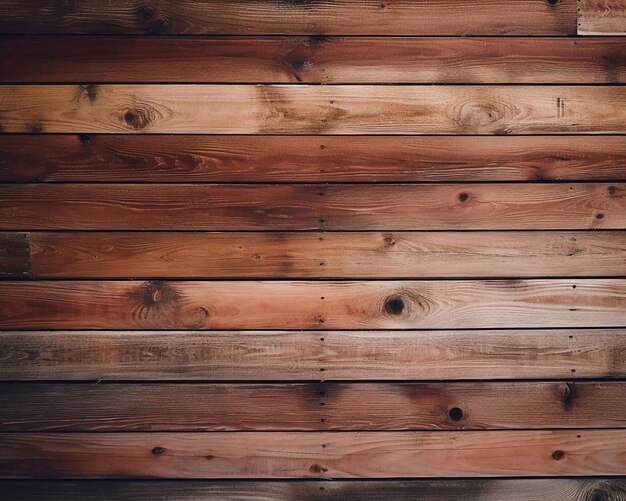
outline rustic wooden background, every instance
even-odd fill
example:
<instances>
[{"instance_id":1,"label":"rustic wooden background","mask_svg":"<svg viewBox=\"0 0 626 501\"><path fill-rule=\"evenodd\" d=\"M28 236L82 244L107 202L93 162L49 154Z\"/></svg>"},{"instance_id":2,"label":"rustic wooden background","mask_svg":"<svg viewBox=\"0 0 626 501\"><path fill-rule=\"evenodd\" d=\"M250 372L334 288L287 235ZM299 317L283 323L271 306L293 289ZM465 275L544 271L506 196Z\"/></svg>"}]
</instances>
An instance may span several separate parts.
<instances>
[{"instance_id":1,"label":"rustic wooden background","mask_svg":"<svg viewBox=\"0 0 626 501\"><path fill-rule=\"evenodd\" d=\"M0 470L2 499L446 500L626 500L626 36L626 0L0 0Z\"/></svg>"}]
</instances>

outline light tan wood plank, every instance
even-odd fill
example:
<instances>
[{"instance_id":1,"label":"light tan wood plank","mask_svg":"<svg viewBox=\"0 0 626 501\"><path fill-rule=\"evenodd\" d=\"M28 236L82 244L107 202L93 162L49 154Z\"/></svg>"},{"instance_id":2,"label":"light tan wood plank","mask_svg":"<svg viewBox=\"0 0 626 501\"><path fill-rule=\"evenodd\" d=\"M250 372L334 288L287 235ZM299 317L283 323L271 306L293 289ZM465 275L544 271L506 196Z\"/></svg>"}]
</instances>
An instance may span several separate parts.
<instances>
[{"instance_id":1,"label":"light tan wood plank","mask_svg":"<svg viewBox=\"0 0 626 501\"><path fill-rule=\"evenodd\" d=\"M561 181L626 180L626 142L620 136L588 136L583 142L579 136L349 136L213 136L191 135L162 136L140 135L25 135L0 134L0 181L11 182L221 182L348 182L535 181Z\"/></svg>"},{"instance_id":2,"label":"light tan wood plank","mask_svg":"<svg viewBox=\"0 0 626 501\"><path fill-rule=\"evenodd\" d=\"M626 326L626 279L514 279L500 280L334 282L311 282L181 281L108 281L0 282L0 329L201 329L434 329L541 327L595 327Z\"/></svg>"},{"instance_id":3,"label":"light tan wood plank","mask_svg":"<svg viewBox=\"0 0 626 501\"><path fill-rule=\"evenodd\" d=\"M619 276L626 272L626 231L565 232L540 232L361 232L339 233L334 232L226 233L185 233L37 232L28 234L32 251L32 270L29 275L35 278L388 278L499 277ZM0 251L11 254L12 244L22 234L0 233ZM25 263L29 257L27 253L19 263Z\"/></svg>"},{"instance_id":4,"label":"light tan wood plank","mask_svg":"<svg viewBox=\"0 0 626 501\"><path fill-rule=\"evenodd\" d=\"M4 380L181 380L350 380L410 380L592 378L626 378L626 332L622 329L565 329L558 330L448 331L309 331L295 332L275 331L209 332L177 331L52 331L0 332L0 378Z\"/></svg>"},{"instance_id":5,"label":"light tan wood plank","mask_svg":"<svg viewBox=\"0 0 626 501\"><path fill-rule=\"evenodd\" d=\"M622 35L626 34L626 0L578 0L578 27L577 31L579 35Z\"/></svg>"},{"instance_id":6,"label":"light tan wood plank","mask_svg":"<svg viewBox=\"0 0 626 501\"><path fill-rule=\"evenodd\" d=\"M458 383L383 383L353 384L323 383L267 385L199 384L49 384L13 383L0 386L0 431L153 431L340 430L451 430L573 428L620 428L626 425L621 403L626 401L626 382L569 382Z\"/></svg>"},{"instance_id":7,"label":"light tan wood plank","mask_svg":"<svg viewBox=\"0 0 626 501\"><path fill-rule=\"evenodd\" d=\"M626 41L620 38L600 39L553 38L494 38L324 37L221 37L201 38L179 37L145 37L51 36L47 37L0 37L0 81L12 83L81 83L88 82L111 83L147 82L246 83L487 83L626 83Z\"/></svg>"},{"instance_id":8,"label":"light tan wood plank","mask_svg":"<svg viewBox=\"0 0 626 501\"><path fill-rule=\"evenodd\" d=\"M576 0L562 0L558 2L538 0L390 0L383 1L354 0L303 2L289 0L272 2L257 0L186 1L166 0L109 0L105 3L94 0L60 3L54 0L4 0L0 6L0 32L11 33L200 34L303 34L320 35L343 34L386 34L512 35L519 34L542 35L575 34L576 12Z\"/></svg>"},{"instance_id":9,"label":"light tan wood plank","mask_svg":"<svg viewBox=\"0 0 626 501\"><path fill-rule=\"evenodd\" d=\"M626 433L622 430L580 430L572 431L388 432L266 432L160 433L142 434L120 433L95 434L41 433L0 433L0 461L2 478L114 478L118 477L185 478L273 478L454 477L624 475L626 471Z\"/></svg>"},{"instance_id":10,"label":"light tan wood plank","mask_svg":"<svg viewBox=\"0 0 626 501\"><path fill-rule=\"evenodd\" d=\"M0 229L9 230L224 230L392 230L575 229L626 229L626 183L526 184L481 184L325 185L238 185L174 184L162 185L140 184L0 184Z\"/></svg>"},{"instance_id":11,"label":"light tan wood plank","mask_svg":"<svg viewBox=\"0 0 626 501\"><path fill-rule=\"evenodd\" d=\"M9 85L0 87L0 125L5 132L167 133L256 134L559 134L585 133L626 133L626 86L421 86L323 85L132 85Z\"/></svg>"}]
</instances>

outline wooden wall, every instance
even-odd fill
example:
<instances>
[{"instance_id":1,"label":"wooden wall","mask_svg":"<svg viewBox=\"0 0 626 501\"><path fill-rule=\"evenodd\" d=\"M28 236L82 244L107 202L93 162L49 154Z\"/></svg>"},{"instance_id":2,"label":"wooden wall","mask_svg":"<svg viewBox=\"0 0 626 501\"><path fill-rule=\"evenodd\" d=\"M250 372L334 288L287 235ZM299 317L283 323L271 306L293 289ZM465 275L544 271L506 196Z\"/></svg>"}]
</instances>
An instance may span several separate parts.
<instances>
[{"instance_id":1,"label":"wooden wall","mask_svg":"<svg viewBox=\"0 0 626 501\"><path fill-rule=\"evenodd\" d=\"M0 490L3 499L446 500L626 500L626 36L625 0L0 0L0 437Z\"/></svg>"}]
</instances>

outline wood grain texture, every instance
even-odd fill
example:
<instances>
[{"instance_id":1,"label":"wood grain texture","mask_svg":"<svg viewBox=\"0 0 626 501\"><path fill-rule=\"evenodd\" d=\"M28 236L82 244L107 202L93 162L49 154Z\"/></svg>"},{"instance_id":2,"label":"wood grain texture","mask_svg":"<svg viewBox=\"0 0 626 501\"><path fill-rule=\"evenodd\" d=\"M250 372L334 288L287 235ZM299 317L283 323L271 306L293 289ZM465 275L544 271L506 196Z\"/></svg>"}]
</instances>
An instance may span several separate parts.
<instances>
[{"instance_id":1,"label":"wood grain texture","mask_svg":"<svg viewBox=\"0 0 626 501\"><path fill-rule=\"evenodd\" d=\"M335 136L218 136L184 135L168 136L131 135L0 135L0 181L9 182L269 182L341 182L542 181L626 180L626 141L620 136L590 136L582 140L577 136L486 136L482 137L446 136L353 136L349 137Z\"/></svg>"},{"instance_id":2,"label":"wood grain texture","mask_svg":"<svg viewBox=\"0 0 626 501\"><path fill-rule=\"evenodd\" d=\"M588 378L626 378L626 332L622 329L566 329L560 330L449 331L335 331L269 332L117 331L57 331L0 332L0 379L5 380L215 380L266 381L295 380L418 380Z\"/></svg>"},{"instance_id":3,"label":"wood grain texture","mask_svg":"<svg viewBox=\"0 0 626 501\"><path fill-rule=\"evenodd\" d=\"M233 329L438 329L539 327L620 327L626 325L626 279L530 279L526 280L391 281L362 282L224 281L203 282L165 281L108 281L0 282L0 329Z\"/></svg>"},{"instance_id":4,"label":"wood grain texture","mask_svg":"<svg viewBox=\"0 0 626 501\"><path fill-rule=\"evenodd\" d=\"M331 184L325 185L230 185L170 184L166 185L130 184L40 184L0 185L0 230L254 230L413 230L554 229L626 229L626 183L526 184L474 184L440 185L436 184L370 185Z\"/></svg>"},{"instance_id":5,"label":"wood grain texture","mask_svg":"<svg viewBox=\"0 0 626 501\"><path fill-rule=\"evenodd\" d=\"M384 2L364 0L354 0L302 2L285 0L270 2L259 0L186 1L166 0L109 0L104 4L95 0L60 3L54 0L4 0L0 8L0 33L176 34L298 34L321 35L347 34L424 35L518 35L559 35L574 34L576 29L576 1L564 0L554 3L541 0L405 0L388 0Z\"/></svg>"},{"instance_id":6,"label":"wood grain texture","mask_svg":"<svg viewBox=\"0 0 626 501\"><path fill-rule=\"evenodd\" d=\"M209 233L115 232L38 232L27 234L33 254L23 252L15 257L15 277L18 270L30 270L24 265L32 261L29 276L36 278L380 278L506 277L621 276L626 270L626 231L564 232L539 232L351 232ZM0 233L0 255L12 255L13 243L25 234Z\"/></svg>"},{"instance_id":7,"label":"wood grain texture","mask_svg":"<svg viewBox=\"0 0 626 501\"><path fill-rule=\"evenodd\" d=\"M459 477L622 475L626 472L626 433L622 430L579 430L575 431L385 432L214 432L205 434L193 433L79 433L0 433L0 477L5 478L129 478L336 478L375 477L384 478L413 477Z\"/></svg>"},{"instance_id":8,"label":"wood grain texture","mask_svg":"<svg viewBox=\"0 0 626 501\"><path fill-rule=\"evenodd\" d=\"M577 31L579 35L622 35L626 34L626 0L579 0L578 19L578 27Z\"/></svg>"},{"instance_id":9,"label":"wood grain texture","mask_svg":"<svg viewBox=\"0 0 626 501\"><path fill-rule=\"evenodd\" d=\"M31 252L30 245L29 234L25 233L6 233L0 232L0 278L23 278L31 276L31 267L30 256Z\"/></svg>"},{"instance_id":10,"label":"wood grain texture","mask_svg":"<svg viewBox=\"0 0 626 501\"><path fill-rule=\"evenodd\" d=\"M52 37L43 38L23 37L0 37L0 83L82 83L86 82L117 83L140 82L255 83L488 83L626 83L626 44L624 39L528 38L421 38L398 37L390 38L368 37L221 37L201 38L179 37Z\"/></svg>"},{"instance_id":11,"label":"wood grain texture","mask_svg":"<svg viewBox=\"0 0 626 501\"><path fill-rule=\"evenodd\" d=\"M0 431L237 431L256 430L274 431L365 430L452 430L574 428L624 428L626 421L620 402L626 401L626 382L591 383L561 382L471 383L386 383L350 384L328 383L269 385L195 384L42 384L16 383L0 385Z\"/></svg>"},{"instance_id":12,"label":"wood grain texture","mask_svg":"<svg viewBox=\"0 0 626 501\"><path fill-rule=\"evenodd\" d=\"M0 85L0 125L4 132L25 133L195 133L228 134L513 134L620 134L626 132L626 86L384 86L362 85L196 85L89 84L85 85Z\"/></svg>"},{"instance_id":13,"label":"wood grain texture","mask_svg":"<svg viewBox=\"0 0 626 501\"><path fill-rule=\"evenodd\" d=\"M204 501L208 499L223 501L243 501L253 498L259 501L311 501L315 500L352 501L356 499L367 501L384 501L391 500L406 501L418 499L422 501L448 501L453 498L471 501L584 501L596 500L621 501L626 497L626 481L622 478L560 478L556 479L457 479L435 480L395 480L379 481L373 480L315 481L311 480L286 482L266 481L261 482L179 481L58 481L54 482L36 481L3 481L0 485L7 500L32 501L65 501L69 499L84 501L123 499L138 501L169 500L174 498L183 501Z\"/></svg>"}]
</instances>

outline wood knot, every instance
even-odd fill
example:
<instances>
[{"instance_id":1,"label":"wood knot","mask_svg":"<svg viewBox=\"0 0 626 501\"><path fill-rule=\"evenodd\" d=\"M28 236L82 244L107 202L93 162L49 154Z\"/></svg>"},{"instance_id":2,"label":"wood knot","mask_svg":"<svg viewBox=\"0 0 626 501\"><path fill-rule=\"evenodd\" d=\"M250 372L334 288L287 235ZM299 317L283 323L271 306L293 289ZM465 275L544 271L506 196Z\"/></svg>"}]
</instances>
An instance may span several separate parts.
<instances>
[{"instance_id":1,"label":"wood knot","mask_svg":"<svg viewBox=\"0 0 626 501\"><path fill-rule=\"evenodd\" d=\"M392 315L400 315L404 311L405 307L404 300L400 297L395 296L387 299L384 304L384 308L386 313Z\"/></svg>"},{"instance_id":2,"label":"wood knot","mask_svg":"<svg viewBox=\"0 0 626 501\"><path fill-rule=\"evenodd\" d=\"M396 241L394 240L393 236L389 235L386 235L384 238L384 242L386 247L391 247L396 245Z\"/></svg>"},{"instance_id":3,"label":"wood knot","mask_svg":"<svg viewBox=\"0 0 626 501\"><path fill-rule=\"evenodd\" d=\"M329 469L325 468L318 464L314 464L310 467L310 471L313 473L318 473L327 472L328 470Z\"/></svg>"},{"instance_id":4,"label":"wood knot","mask_svg":"<svg viewBox=\"0 0 626 501\"><path fill-rule=\"evenodd\" d=\"M449 418L453 421L459 421L464 418L464 413L462 409L458 407L452 407L448 412L448 414Z\"/></svg>"},{"instance_id":5,"label":"wood knot","mask_svg":"<svg viewBox=\"0 0 626 501\"><path fill-rule=\"evenodd\" d=\"M615 194L617 190L615 186L609 186L607 189L607 191L609 195L613 195Z\"/></svg>"},{"instance_id":6,"label":"wood knot","mask_svg":"<svg viewBox=\"0 0 626 501\"><path fill-rule=\"evenodd\" d=\"M92 140L90 136L86 134L79 134L78 137L79 142L82 144L87 146L92 144Z\"/></svg>"},{"instance_id":7,"label":"wood knot","mask_svg":"<svg viewBox=\"0 0 626 501\"><path fill-rule=\"evenodd\" d=\"M547 0L547 3L550 5L555 5L559 3L561 1L559 0Z\"/></svg>"},{"instance_id":8,"label":"wood knot","mask_svg":"<svg viewBox=\"0 0 626 501\"><path fill-rule=\"evenodd\" d=\"M158 456L164 454L166 449L162 447L154 447L151 452L153 455Z\"/></svg>"},{"instance_id":9,"label":"wood knot","mask_svg":"<svg viewBox=\"0 0 626 501\"><path fill-rule=\"evenodd\" d=\"M562 459L566 456L566 453L564 451L560 450L555 450L552 454L552 458L556 461L558 461Z\"/></svg>"},{"instance_id":10,"label":"wood knot","mask_svg":"<svg viewBox=\"0 0 626 501\"><path fill-rule=\"evenodd\" d=\"M141 130L148 126L150 122L150 118L148 113L144 110L138 109L128 109L123 115L123 120L127 126L135 130Z\"/></svg>"},{"instance_id":11,"label":"wood knot","mask_svg":"<svg viewBox=\"0 0 626 501\"><path fill-rule=\"evenodd\" d=\"M603 213L599 213L597 214L596 215L596 219L602 219L604 218L604 214Z\"/></svg>"},{"instance_id":12,"label":"wood knot","mask_svg":"<svg viewBox=\"0 0 626 501\"><path fill-rule=\"evenodd\" d=\"M162 34L167 32L170 26L170 20L166 17L162 15L159 15L155 9L148 6L142 6L137 11L137 18L141 24L144 24L148 33L155 34Z\"/></svg>"},{"instance_id":13,"label":"wood knot","mask_svg":"<svg viewBox=\"0 0 626 501\"><path fill-rule=\"evenodd\" d=\"M306 44L311 47L319 47L327 43L331 40L329 37L325 36L317 35L313 35L315 36L309 36L306 40Z\"/></svg>"},{"instance_id":14,"label":"wood knot","mask_svg":"<svg viewBox=\"0 0 626 501\"><path fill-rule=\"evenodd\" d=\"M88 84L84 85L79 85L75 93L74 98L74 102L79 103L85 100L90 103L94 103L97 98L99 93L99 89L97 85L93 84Z\"/></svg>"},{"instance_id":15,"label":"wood knot","mask_svg":"<svg viewBox=\"0 0 626 501\"><path fill-rule=\"evenodd\" d=\"M461 203L464 203L468 201L469 199L470 198L468 193L467 192L463 192L459 194L458 198Z\"/></svg>"}]
</instances>

